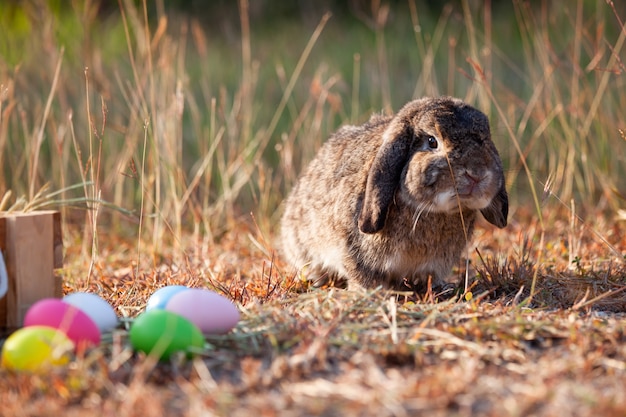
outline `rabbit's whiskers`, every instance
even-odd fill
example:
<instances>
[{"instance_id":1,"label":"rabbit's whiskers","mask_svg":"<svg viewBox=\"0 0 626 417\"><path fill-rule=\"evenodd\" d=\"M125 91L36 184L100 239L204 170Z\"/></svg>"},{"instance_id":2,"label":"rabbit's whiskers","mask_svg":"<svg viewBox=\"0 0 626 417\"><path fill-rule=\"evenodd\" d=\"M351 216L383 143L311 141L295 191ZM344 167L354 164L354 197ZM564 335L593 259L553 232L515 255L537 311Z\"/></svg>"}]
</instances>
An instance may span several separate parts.
<instances>
[{"instance_id":1,"label":"rabbit's whiskers","mask_svg":"<svg viewBox=\"0 0 626 417\"><path fill-rule=\"evenodd\" d=\"M424 211L429 211L429 207L431 207L434 205L431 203L423 203L419 205L417 210L416 211L412 230L415 232L417 224L420 218Z\"/></svg>"},{"instance_id":2,"label":"rabbit's whiskers","mask_svg":"<svg viewBox=\"0 0 626 417\"><path fill-rule=\"evenodd\" d=\"M458 187L452 164L447 153L445 155L449 170L453 183L455 192L456 200L461 220L461 223L465 238L465 242L469 242L468 230L465 223L465 219L463 213L463 209L458 191Z\"/></svg>"}]
</instances>

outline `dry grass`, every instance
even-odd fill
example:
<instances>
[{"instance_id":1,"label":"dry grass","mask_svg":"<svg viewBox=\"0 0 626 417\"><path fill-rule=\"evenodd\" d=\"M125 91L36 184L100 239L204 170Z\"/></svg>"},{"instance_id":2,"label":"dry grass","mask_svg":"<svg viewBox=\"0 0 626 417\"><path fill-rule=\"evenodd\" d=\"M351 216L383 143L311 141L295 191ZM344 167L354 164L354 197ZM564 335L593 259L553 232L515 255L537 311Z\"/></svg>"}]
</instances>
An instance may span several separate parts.
<instances>
[{"instance_id":1,"label":"dry grass","mask_svg":"<svg viewBox=\"0 0 626 417\"><path fill-rule=\"evenodd\" d=\"M35 7L29 33L16 23L0 61L0 209L27 210L58 205L64 212L66 263L62 273L66 292L88 291L97 293L114 306L127 327L157 288L172 284L210 288L231 298L243 313L241 323L229 335L208 338L206 349L193 361L157 364L130 351L124 327L105 337L102 346L75 360L68 368L41 375L17 374L0 369L0 416L91 415L139 416L196 415L363 415L626 416L626 289L626 222L624 218L624 83L623 44L626 39L623 11L612 3L579 1L566 5L515 3L508 19L466 0L429 15L413 1L396 9L377 1L352 11L359 19L348 33L324 13L305 29L285 23L280 36L255 31L247 0L239 0L239 35L233 45L204 30L199 22L122 0L114 19L99 21L94 2L77 2L68 17ZM276 254L275 227L280 201L318 145L341 123L364 121L372 110L396 108L411 97L449 93L467 99L490 115L495 140L503 155L512 202L510 224L505 230L480 229L469 251L469 293L460 283L455 295L397 293L310 289ZM455 273L463 284L465 263L460 262ZM26 51L18 60L13 51Z\"/></svg>"},{"instance_id":2,"label":"dry grass","mask_svg":"<svg viewBox=\"0 0 626 417\"><path fill-rule=\"evenodd\" d=\"M478 272L472 274L473 299L434 300L409 294L392 294L378 290L361 293L337 289L311 290L274 256L271 246L260 233L243 225L226 234L219 243L205 248L191 238L185 241L187 257L177 265L167 251L154 258L150 247L142 258L136 256L134 245L114 240L101 247L101 263L90 280L86 280L89 263L76 248L69 250L65 274L66 291L85 290L99 293L116 308L120 316L132 318L143 308L149 295L161 285L178 284L212 288L237 302L243 318L232 334L209 338L205 351L193 361L158 364L132 354L126 342L126 331L121 329L106 337L103 346L76 360L68 369L44 375L26 375L0 371L0 389L4 415L85 415L95 413L120 416L196 415L206 413L218 415L412 415L426 412L433 415L595 415L618 416L626 412L625 296L626 270L622 264L606 260L604 246L595 239L582 238L579 247L586 259L571 268L562 233L548 235L543 264L537 264L529 243L535 238L525 225L534 221L514 221L508 231L483 230L476 241L485 262L475 252L469 255ZM624 222L615 224L610 237L621 246L626 243L626 228ZM525 300L536 268L538 272L537 292L530 306Z\"/></svg>"},{"instance_id":3,"label":"dry grass","mask_svg":"<svg viewBox=\"0 0 626 417\"><path fill-rule=\"evenodd\" d=\"M476 275L473 300L415 300L413 295L370 291L366 294L337 289L312 290L296 279L287 266L274 259L271 246L259 245L260 235L244 226L224 236L218 245L202 249L191 239L185 242L188 255L183 263L174 265L168 252L158 259L143 257L138 269L132 262L134 247L115 244L101 248L103 261L87 284L86 275L89 265L77 250L69 250L65 291L85 290L97 292L115 306L120 316L134 317L143 307L149 295L161 285L178 284L213 288L236 301L243 317L236 329L226 336L209 337L205 351L193 361L158 364L130 352L123 329L107 337L103 346L76 360L69 368L47 375L26 375L0 371L0 386L4 415L89 415L143 416L174 415L246 415L261 412L265 415L412 415L425 412L435 415L623 415L626 411L626 353L624 316L626 273L623 264L609 264L595 239L583 239L579 247L590 259L571 269L561 235L548 236L543 265L535 264L534 254L519 255L534 237L516 221L508 231L485 230L477 240L486 264L475 253L470 256L482 276ZM535 268L539 269L538 292L530 306L524 303ZM617 225L611 233L623 245L626 239L624 223ZM497 252L497 261L485 252Z\"/></svg>"}]
</instances>

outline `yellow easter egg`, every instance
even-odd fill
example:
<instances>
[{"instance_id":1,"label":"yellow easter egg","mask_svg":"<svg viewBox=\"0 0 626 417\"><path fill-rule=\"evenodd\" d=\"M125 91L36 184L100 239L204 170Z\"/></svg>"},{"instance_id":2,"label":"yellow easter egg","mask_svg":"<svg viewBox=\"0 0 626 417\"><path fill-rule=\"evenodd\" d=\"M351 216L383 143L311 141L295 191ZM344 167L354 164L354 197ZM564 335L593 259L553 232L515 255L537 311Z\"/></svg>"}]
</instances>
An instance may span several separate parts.
<instances>
[{"instance_id":1,"label":"yellow easter egg","mask_svg":"<svg viewBox=\"0 0 626 417\"><path fill-rule=\"evenodd\" d=\"M35 372L47 369L53 366L61 366L67 364L70 358L71 353L74 349L74 344L62 331L48 326L30 326L19 329L8 337L3 346L1 361L2 366L8 369L20 371L31 371Z\"/></svg>"}]
</instances>

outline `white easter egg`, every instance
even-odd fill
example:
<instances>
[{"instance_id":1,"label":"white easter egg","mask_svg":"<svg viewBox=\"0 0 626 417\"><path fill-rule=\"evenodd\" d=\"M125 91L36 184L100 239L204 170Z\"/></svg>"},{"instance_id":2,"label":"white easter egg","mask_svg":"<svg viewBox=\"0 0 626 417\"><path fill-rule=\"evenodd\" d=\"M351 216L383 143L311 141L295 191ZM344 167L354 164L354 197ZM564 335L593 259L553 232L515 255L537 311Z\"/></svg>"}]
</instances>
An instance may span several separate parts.
<instances>
[{"instance_id":1,"label":"white easter egg","mask_svg":"<svg viewBox=\"0 0 626 417\"><path fill-rule=\"evenodd\" d=\"M96 294L81 292L77 292L66 295L62 300L64 302L78 308L91 318L93 322L97 325L101 332L106 332L115 328L119 322L115 312L110 304Z\"/></svg>"},{"instance_id":2,"label":"white easter egg","mask_svg":"<svg viewBox=\"0 0 626 417\"><path fill-rule=\"evenodd\" d=\"M189 290L176 293L170 299L166 305L165 309L178 314L186 318L197 326L204 334L223 334L235 327L239 320L239 312L235 305L228 299L212 291L203 289L189 289Z\"/></svg>"}]
</instances>

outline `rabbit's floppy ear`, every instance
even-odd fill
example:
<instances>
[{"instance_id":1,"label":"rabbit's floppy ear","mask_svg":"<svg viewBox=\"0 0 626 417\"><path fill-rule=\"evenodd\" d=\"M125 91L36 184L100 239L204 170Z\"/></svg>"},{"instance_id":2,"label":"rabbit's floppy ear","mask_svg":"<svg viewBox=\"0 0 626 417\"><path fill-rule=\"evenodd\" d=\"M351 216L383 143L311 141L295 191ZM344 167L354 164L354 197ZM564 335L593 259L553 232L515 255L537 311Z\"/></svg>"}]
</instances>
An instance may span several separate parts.
<instances>
[{"instance_id":1,"label":"rabbit's floppy ear","mask_svg":"<svg viewBox=\"0 0 626 417\"><path fill-rule=\"evenodd\" d=\"M500 228L504 228L507 224L508 210L508 195L504 185L504 180L503 184L489 206L481 210L481 213L488 222Z\"/></svg>"},{"instance_id":2,"label":"rabbit's floppy ear","mask_svg":"<svg viewBox=\"0 0 626 417\"><path fill-rule=\"evenodd\" d=\"M358 227L361 232L371 234L378 232L384 227L389 207L399 184L402 171L408 159L410 133L407 125L400 120L393 119L383 134L383 142L376 155L368 173L365 193L358 219Z\"/></svg>"}]
</instances>

